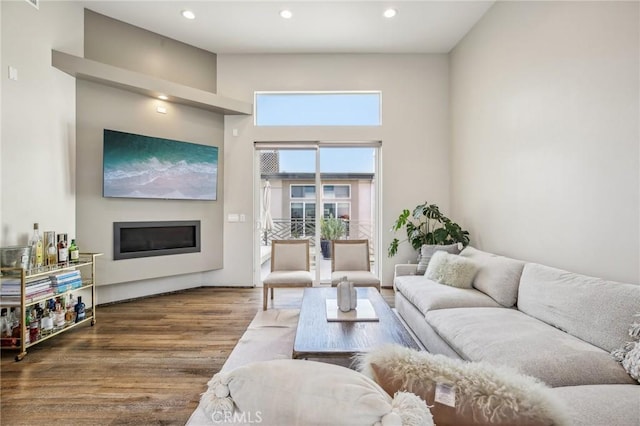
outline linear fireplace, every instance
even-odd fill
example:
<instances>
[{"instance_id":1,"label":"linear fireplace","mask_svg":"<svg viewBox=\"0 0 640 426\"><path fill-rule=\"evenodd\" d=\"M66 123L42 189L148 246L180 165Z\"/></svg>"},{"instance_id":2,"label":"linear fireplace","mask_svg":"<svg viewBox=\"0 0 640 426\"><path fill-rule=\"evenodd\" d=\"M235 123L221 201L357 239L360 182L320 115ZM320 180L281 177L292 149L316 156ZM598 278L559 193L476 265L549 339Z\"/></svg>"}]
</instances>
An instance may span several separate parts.
<instances>
[{"instance_id":1,"label":"linear fireplace","mask_svg":"<svg viewBox=\"0 0 640 426\"><path fill-rule=\"evenodd\" d=\"M114 260L166 255L201 252L200 231L200 220L194 221L160 221L138 222L113 222Z\"/></svg>"}]
</instances>

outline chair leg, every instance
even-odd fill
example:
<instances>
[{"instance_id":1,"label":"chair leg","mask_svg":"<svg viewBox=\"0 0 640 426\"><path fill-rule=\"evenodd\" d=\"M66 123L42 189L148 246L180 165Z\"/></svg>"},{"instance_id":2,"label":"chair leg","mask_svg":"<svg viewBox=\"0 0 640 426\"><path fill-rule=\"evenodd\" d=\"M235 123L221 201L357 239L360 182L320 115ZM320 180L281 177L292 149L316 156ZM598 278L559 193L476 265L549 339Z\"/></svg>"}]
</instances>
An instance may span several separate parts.
<instances>
[{"instance_id":1,"label":"chair leg","mask_svg":"<svg viewBox=\"0 0 640 426\"><path fill-rule=\"evenodd\" d=\"M274 296L274 287L271 287L271 300L273 300Z\"/></svg>"},{"instance_id":2,"label":"chair leg","mask_svg":"<svg viewBox=\"0 0 640 426\"><path fill-rule=\"evenodd\" d=\"M263 311L266 311L267 309L268 288L268 286L266 285L264 285L263 290Z\"/></svg>"}]
</instances>

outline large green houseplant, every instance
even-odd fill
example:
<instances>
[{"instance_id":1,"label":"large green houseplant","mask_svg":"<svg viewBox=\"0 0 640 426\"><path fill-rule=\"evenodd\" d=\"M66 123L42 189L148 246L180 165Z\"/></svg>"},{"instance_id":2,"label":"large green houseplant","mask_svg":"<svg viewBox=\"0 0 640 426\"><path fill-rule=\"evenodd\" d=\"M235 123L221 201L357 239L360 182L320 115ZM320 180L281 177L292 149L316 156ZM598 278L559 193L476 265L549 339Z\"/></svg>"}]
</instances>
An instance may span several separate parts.
<instances>
[{"instance_id":1,"label":"large green houseplant","mask_svg":"<svg viewBox=\"0 0 640 426\"><path fill-rule=\"evenodd\" d=\"M336 218L331 215L329 218L321 217L321 251L324 258L329 260L331 257L331 240L341 239L346 233L346 226L343 220Z\"/></svg>"},{"instance_id":2,"label":"large green houseplant","mask_svg":"<svg viewBox=\"0 0 640 426\"><path fill-rule=\"evenodd\" d=\"M418 205L412 211L404 209L392 227L393 232L399 231L403 228L405 228L407 239L402 241L408 241L415 250L419 251L422 245L447 245L456 243L460 243L464 246L468 245L470 241L468 231L462 229L458 224L453 222L441 213L437 205L425 203ZM388 249L388 256L392 257L397 253L398 247L401 241L395 237Z\"/></svg>"}]
</instances>

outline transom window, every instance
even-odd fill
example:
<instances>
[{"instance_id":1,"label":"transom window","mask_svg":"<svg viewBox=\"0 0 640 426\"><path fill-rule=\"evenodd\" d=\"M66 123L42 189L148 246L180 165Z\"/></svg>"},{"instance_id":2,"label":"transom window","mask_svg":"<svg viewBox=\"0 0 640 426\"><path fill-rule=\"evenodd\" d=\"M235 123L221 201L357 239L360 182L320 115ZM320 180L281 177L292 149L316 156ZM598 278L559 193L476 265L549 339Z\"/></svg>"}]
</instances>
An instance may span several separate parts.
<instances>
[{"instance_id":1,"label":"transom window","mask_svg":"<svg viewBox=\"0 0 640 426\"><path fill-rule=\"evenodd\" d=\"M381 126L381 92L377 91L369 92L256 92L255 97L255 126Z\"/></svg>"}]
</instances>

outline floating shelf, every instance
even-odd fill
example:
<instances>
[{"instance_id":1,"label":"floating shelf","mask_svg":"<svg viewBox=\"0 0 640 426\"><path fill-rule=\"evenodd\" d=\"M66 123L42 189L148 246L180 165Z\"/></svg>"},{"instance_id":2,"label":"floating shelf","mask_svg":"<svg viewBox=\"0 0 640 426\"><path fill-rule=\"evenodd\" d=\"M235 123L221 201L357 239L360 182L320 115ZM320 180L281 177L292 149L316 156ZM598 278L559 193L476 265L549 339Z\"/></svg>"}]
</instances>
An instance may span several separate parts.
<instances>
[{"instance_id":1,"label":"floating shelf","mask_svg":"<svg viewBox=\"0 0 640 426\"><path fill-rule=\"evenodd\" d=\"M254 106L250 103L223 97L213 93L117 67L54 50L52 50L52 66L76 78L99 83L109 86L149 96L155 98L162 94L168 96L170 101L226 115L252 115Z\"/></svg>"}]
</instances>

